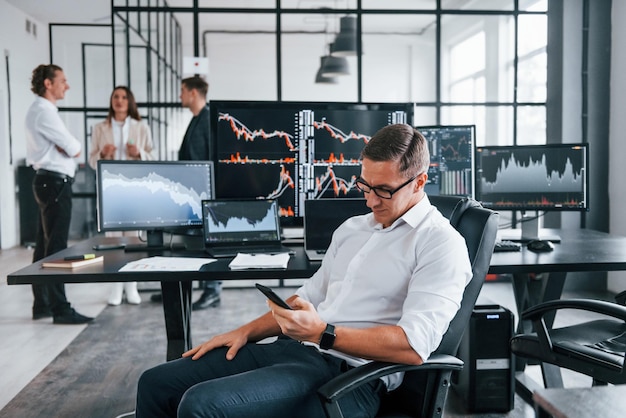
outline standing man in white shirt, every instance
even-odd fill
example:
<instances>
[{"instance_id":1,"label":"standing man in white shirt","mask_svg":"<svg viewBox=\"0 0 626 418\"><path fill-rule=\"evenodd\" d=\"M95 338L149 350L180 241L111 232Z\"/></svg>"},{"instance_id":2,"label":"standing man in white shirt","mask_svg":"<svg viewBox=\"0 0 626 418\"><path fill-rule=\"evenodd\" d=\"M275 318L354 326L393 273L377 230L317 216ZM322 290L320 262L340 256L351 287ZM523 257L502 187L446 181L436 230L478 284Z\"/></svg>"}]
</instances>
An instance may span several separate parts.
<instances>
[{"instance_id":1,"label":"standing man in white shirt","mask_svg":"<svg viewBox=\"0 0 626 418\"><path fill-rule=\"evenodd\" d=\"M337 229L319 270L286 301L294 310L285 309L268 300L268 313L232 331L218 335L186 352L181 359L171 361L144 372L138 383L136 417L273 417L324 418L325 414L316 392L323 383L355 366L374 360L420 365L436 349L460 305L465 287L471 278L471 267L464 239L429 201L424 191L430 159L427 145L423 136L409 125L397 124L384 127L363 148L361 175L355 184L364 194L371 213L350 218ZM381 394L400 385L403 375L397 374L357 388L341 401L346 417L373 417L378 409ZM280 337L272 343L260 344L255 343L273 335Z\"/></svg>"},{"instance_id":2,"label":"standing man in white shirt","mask_svg":"<svg viewBox=\"0 0 626 418\"><path fill-rule=\"evenodd\" d=\"M72 184L74 180L76 164L73 158L78 157L81 152L81 144L68 130L59 116L56 102L63 99L69 86L62 68L53 64L47 65L42 64L32 71L31 91L38 96L28 110L25 123L26 127L27 163L37 171L32 186L35 199L39 208L39 217L33 262L67 248L72 206ZM34 320L52 316L54 324L81 324L89 322L94 319L81 315L72 308L66 297L64 284L33 284L34 303L32 313Z\"/></svg>"}]
</instances>

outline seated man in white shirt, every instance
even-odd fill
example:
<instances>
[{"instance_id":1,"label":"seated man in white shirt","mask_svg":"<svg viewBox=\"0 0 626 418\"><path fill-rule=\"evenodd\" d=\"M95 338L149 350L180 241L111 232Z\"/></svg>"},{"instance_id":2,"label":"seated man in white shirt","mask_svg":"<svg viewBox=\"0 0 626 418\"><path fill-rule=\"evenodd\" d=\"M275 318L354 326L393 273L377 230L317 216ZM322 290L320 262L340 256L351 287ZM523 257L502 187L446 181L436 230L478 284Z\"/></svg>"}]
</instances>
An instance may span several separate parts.
<instances>
[{"instance_id":1,"label":"seated man in white shirt","mask_svg":"<svg viewBox=\"0 0 626 418\"><path fill-rule=\"evenodd\" d=\"M350 218L335 231L331 244L319 270L287 300L294 310L288 310L268 301L270 312L232 331L216 336L183 354L183 358L156 367L145 372L139 380L136 417L145 417L325 417L316 391L321 385L352 367L372 360L413 364L421 364L437 347L460 305L464 289L472 275L464 240L430 203L424 192L430 159L426 142L420 133L408 125L397 124L385 127L375 134L362 151L362 171L356 185L364 193L372 213ZM373 417L377 413L381 392L399 387L403 375L395 375L355 390L340 403L345 414L350 417ZM272 336L280 336L274 342L263 344L258 342Z\"/></svg>"}]
</instances>

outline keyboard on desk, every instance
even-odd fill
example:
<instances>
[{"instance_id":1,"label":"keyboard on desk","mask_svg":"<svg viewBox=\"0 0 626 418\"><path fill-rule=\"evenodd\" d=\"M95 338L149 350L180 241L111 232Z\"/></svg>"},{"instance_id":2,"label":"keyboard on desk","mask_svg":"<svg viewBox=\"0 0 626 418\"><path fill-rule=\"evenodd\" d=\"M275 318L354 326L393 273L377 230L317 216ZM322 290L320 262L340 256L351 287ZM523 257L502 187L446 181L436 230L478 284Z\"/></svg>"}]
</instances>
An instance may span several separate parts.
<instances>
[{"instance_id":1,"label":"keyboard on desk","mask_svg":"<svg viewBox=\"0 0 626 418\"><path fill-rule=\"evenodd\" d=\"M214 258L233 257L239 253L256 254L272 254L288 252L288 253L293 254L293 250L285 246L280 245L276 246L237 246L227 247L223 246L212 248L206 248L205 251Z\"/></svg>"},{"instance_id":2,"label":"keyboard on desk","mask_svg":"<svg viewBox=\"0 0 626 418\"><path fill-rule=\"evenodd\" d=\"M500 240L495 243L494 252L514 252L521 251L521 244L517 242L506 240Z\"/></svg>"}]
</instances>

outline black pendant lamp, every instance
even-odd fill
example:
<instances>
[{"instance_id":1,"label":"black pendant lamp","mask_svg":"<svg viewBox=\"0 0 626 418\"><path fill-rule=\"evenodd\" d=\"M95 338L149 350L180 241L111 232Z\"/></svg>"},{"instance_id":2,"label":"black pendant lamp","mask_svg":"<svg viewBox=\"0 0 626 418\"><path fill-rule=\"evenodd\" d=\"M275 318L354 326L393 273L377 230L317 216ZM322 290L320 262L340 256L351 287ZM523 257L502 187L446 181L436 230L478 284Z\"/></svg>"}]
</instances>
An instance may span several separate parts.
<instances>
[{"instance_id":1,"label":"black pendant lamp","mask_svg":"<svg viewBox=\"0 0 626 418\"><path fill-rule=\"evenodd\" d=\"M316 84L337 84L338 82L337 78L335 77L331 77L325 76L322 74L322 70L324 67L324 63L327 58L330 58L327 56L324 56L320 57L320 67L317 72L316 74L315 81Z\"/></svg>"},{"instance_id":2,"label":"black pendant lamp","mask_svg":"<svg viewBox=\"0 0 626 418\"><path fill-rule=\"evenodd\" d=\"M339 57L329 55L321 57L321 66L319 72L323 77L335 77L349 74L349 65L347 59L344 57ZM332 50L332 44L331 47Z\"/></svg>"},{"instance_id":3,"label":"black pendant lamp","mask_svg":"<svg viewBox=\"0 0 626 418\"><path fill-rule=\"evenodd\" d=\"M331 44L330 54L333 56L345 57L346 56L355 56L357 53L357 19L353 16L345 16L340 19L340 31L333 44Z\"/></svg>"}]
</instances>

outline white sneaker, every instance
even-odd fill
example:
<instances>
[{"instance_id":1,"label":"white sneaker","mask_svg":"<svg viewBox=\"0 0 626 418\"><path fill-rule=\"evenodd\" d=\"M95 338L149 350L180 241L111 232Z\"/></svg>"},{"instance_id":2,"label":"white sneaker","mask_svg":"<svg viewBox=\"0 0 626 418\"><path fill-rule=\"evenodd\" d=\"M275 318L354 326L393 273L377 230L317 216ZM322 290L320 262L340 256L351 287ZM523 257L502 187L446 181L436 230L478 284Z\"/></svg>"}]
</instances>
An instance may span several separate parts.
<instances>
[{"instance_id":1,"label":"white sneaker","mask_svg":"<svg viewBox=\"0 0 626 418\"><path fill-rule=\"evenodd\" d=\"M129 304L132 304L137 305L141 303L141 298L137 290L137 282L127 282L123 284L124 286L124 290L126 294L126 299Z\"/></svg>"},{"instance_id":2,"label":"white sneaker","mask_svg":"<svg viewBox=\"0 0 626 418\"><path fill-rule=\"evenodd\" d=\"M124 284L122 283L112 283L112 289L108 300L108 304L114 306L120 305L122 301L123 292L124 288Z\"/></svg>"}]
</instances>

